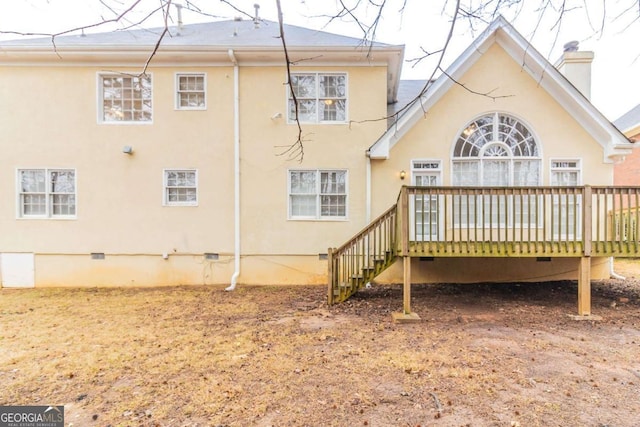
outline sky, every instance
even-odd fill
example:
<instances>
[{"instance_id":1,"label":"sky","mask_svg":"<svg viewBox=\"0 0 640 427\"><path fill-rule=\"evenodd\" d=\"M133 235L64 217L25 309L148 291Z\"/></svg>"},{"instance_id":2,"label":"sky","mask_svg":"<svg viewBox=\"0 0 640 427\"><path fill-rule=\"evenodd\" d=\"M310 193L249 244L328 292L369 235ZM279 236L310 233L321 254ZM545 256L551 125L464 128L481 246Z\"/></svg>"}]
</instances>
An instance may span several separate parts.
<instances>
[{"instance_id":1,"label":"sky","mask_svg":"<svg viewBox=\"0 0 640 427\"><path fill-rule=\"evenodd\" d=\"M593 51L596 55L592 65L592 102L607 118L613 121L640 103L640 8L638 0L527 0L518 3L517 7L501 10L502 15L543 55L553 64L561 56L563 44L574 39L580 42L580 49ZM426 79L430 77L438 54L416 64L409 61L422 55L423 49L432 52L442 48L449 30L453 0L405 0L387 0L384 12L376 33L375 41L405 45L405 61L402 74L402 79ZM115 15L102 5L107 4L120 11L133 4L133 0L13 0L4 4L0 16L0 31L54 33L92 24ZM337 33L358 38L362 37L362 32L352 19L336 19L329 23L327 16L336 9L337 0L282 0L284 23ZM485 22L475 21L474 28L470 28L466 20L458 20L442 64L449 65L487 25L491 17L486 17ZM183 9L183 20L185 24L232 18L241 14L219 0L188 0L213 16L200 14ZM277 22L277 11L274 0L228 0L238 8L253 15L255 2L260 4L260 17ZM128 15L132 23L141 20L159 4L159 0L142 0L135 13ZM358 16L364 22L370 22L373 15L370 7L358 9ZM111 26L102 26L90 31L109 31L129 24L124 21ZM163 25L159 15L146 21L142 26L151 27ZM559 11L553 7L566 4L566 11L558 25ZM550 5L539 18L541 10L538 5L549 1ZM20 38L19 36L0 33L0 39ZM478 5L481 0L462 0L463 4ZM187 0L172 0L186 4ZM344 0L348 4L358 0Z\"/></svg>"}]
</instances>

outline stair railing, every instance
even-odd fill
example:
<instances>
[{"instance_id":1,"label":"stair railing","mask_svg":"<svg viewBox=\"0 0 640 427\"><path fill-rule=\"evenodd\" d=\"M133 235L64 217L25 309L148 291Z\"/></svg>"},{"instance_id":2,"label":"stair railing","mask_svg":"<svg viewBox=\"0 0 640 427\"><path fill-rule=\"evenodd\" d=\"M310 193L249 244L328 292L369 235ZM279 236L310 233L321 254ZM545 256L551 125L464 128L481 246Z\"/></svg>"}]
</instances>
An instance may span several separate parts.
<instances>
[{"instance_id":1,"label":"stair railing","mask_svg":"<svg viewBox=\"0 0 640 427\"><path fill-rule=\"evenodd\" d=\"M328 253L329 264L328 269L328 305L344 301L365 285L377 275L393 263L397 252L397 204L395 204L339 248L329 248Z\"/></svg>"}]
</instances>

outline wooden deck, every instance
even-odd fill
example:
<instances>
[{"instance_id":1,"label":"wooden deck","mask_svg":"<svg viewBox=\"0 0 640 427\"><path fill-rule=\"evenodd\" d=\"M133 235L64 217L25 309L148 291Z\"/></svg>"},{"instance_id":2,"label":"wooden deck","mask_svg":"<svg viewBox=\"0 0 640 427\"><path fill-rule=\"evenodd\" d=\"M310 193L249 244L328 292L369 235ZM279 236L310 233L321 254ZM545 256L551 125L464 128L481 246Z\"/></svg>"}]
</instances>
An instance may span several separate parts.
<instances>
[{"instance_id":1,"label":"wooden deck","mask_svg":"<svg viewBox=\"0 0 640 427\"><path fill-rule=\"evenodd\" d=\"M404 258L405 314L410 315L410 257L535 257L539 258L570 257L581 259L579 277L579 315L589 315L590 257L640 257L640 237L637 225L640 219L640 187L602 187L598 186L554 187L405 187L401 189L396 204L341 247L329 250L329 303L342 302L396 261L398 257Z\"/></svg>"}]
</instances>

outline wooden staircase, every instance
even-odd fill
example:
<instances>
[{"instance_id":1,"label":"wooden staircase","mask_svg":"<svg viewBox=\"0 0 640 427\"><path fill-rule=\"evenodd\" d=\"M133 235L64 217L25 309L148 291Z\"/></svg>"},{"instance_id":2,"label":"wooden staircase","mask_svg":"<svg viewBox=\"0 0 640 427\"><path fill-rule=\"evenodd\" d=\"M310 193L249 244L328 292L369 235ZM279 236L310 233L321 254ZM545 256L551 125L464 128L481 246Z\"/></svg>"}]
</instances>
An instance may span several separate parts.
<instances>
[{"instance_id":1,"label":"wooden staircase","mask_svg":"<svg viewBox=\"0 0 640 427\"><path fill-rule=\"evenodd\" d=\"M574 258L578 260L578 312L580 316L590 315L590 301L591 259L597 257L640 257L640 187L604 186L586 186L485 187L402 186L396 204L338 249L329 249L328 303L343 302L393 264L397 258L403 257L403 312L393 318L404 321L413 321L419 318L410 308L412 258L419 257L432 258L471 257L508 258Z\"/></svg>"},{"instance_id":2,"label":"wooden staircase","mask_svg":"<svg viewBox=\"0 0 640 427\"><path fill-rule=\"evenodd\" d=\"M397 255L397 204L395 204L347 242L337 249L329 247L328 254L329 263L328 282L328 301L329 305L336 303L343 302L385 270L395 262Z\"/></svg>"}]
</instances>

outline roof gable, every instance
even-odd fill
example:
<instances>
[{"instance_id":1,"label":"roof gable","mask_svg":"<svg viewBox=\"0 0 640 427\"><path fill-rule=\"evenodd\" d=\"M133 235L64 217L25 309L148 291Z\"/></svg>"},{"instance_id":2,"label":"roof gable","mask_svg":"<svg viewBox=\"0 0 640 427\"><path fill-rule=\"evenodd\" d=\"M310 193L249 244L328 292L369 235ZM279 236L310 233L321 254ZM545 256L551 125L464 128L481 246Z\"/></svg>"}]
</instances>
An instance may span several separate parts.
<instances>
[{"instance_id":1,"label":"roof gable","mask_svg":"<svg viewBox=\"0 0 640 427\"><path fill-rule=\"evenodd\" d=\"M423 118L428 112L482 56L492 46L497 44L510 56L560 105L602 146L604 153L604 160L609 162L623 158L631 152L631 144L586 98L521 35L500 15L451 65L448 69L429 86L425 94L413 103L378 140L369 150L369 156L374 159L389 159L391 150L415 124Z\"/></svg>"}]
</instances>

